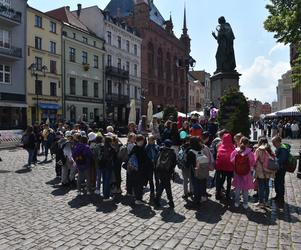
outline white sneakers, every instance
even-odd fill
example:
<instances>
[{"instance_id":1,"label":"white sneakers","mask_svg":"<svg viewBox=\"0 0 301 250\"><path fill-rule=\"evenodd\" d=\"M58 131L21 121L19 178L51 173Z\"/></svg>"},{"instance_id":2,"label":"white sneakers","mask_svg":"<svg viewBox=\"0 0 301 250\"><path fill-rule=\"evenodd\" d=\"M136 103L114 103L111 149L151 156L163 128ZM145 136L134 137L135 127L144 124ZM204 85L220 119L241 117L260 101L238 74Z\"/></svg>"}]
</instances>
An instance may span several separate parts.
<instances>
[{"instance_id":1,"label":"white sneakers","mask_svg":"<svg viewBox=\"0 0 301 250\"><path fill-rule=\"evenodd\" d=\"M109 197L111 198L103 199L103 202L108 202L113 200L113 198Z\"/></svg>"},{"instance_id":2,"label":"white sneakers","mask_svg":"<svg viewBox=\"0 0 301 250\"><path fill-rule=\"evenodd\" d=\"M95 190L95 192L93 192L97 195L100 195L100 190Z\"/></svg>"},{"instance_id":3,"label":"white sneakers","mask_svg":"<svg viewBox=\"0 0 301 250\"><path fill-rule=\"evenodd\" d=\"M237 208L239 207L240 203L235 202L234 206Z\"/></svg>"}]
</instances>

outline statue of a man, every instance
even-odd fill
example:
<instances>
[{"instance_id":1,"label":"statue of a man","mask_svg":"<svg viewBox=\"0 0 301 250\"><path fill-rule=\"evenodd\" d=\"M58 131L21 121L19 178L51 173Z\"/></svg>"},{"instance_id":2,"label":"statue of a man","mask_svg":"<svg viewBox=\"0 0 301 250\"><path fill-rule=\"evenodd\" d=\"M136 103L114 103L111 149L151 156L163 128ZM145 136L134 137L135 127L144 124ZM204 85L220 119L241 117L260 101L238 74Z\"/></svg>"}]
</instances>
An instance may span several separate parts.
<instances>
[{"instance_id":1,"label":"statue of a man","mask_svg":"<svg viewBox=\"0 0 301 250\"><path fill-rule=\"evenodd\" d=\"M216 60L217 66L216 73L219 72L232 72L235 70L236 66L234 50L233 46L233 42L235 38L234 34L231 27L229 23L228 24L223 16L218 19L219 26L218 24L217 28L216 28L218 32L217 36L216 33L212 32L213 37L217 40L218 44L218 47L216 55Z\"/></svg>"}]
</instances>

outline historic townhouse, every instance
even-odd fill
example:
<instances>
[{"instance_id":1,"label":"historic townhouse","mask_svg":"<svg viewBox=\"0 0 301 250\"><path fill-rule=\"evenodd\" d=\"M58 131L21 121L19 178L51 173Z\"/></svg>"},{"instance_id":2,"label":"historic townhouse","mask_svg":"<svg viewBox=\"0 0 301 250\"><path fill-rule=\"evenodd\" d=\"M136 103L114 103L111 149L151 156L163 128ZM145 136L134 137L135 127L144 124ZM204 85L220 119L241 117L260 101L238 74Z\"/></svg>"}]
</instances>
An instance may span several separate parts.
<instances>
[{"instance_id":1,"label":"historic townhouse","mask_svg":"<svg viewBox=\"0 0 301 250\"><path fill-rule=\"evenodd\" d=\"M104 40L93 33L78 19L77 15L71 12L70 11L69 7L65 7L47 12L47 14L60 20L63 22L62 33L62 43L63 81L64 85L63 90L63 113L67 121L75 122L83 120L89 122L100 122L104 120L104 73L103 61L104 59Z\"/></svg>"},{"instance_id":2,"label":"historic townhouse","mask_svg":"<svg viewBox=\"0 0 301 250\"><path fill-rule=\"evenodd\" d=\"M184 18L183 33L179 39L173 34L173 24L172 19L165 20L162 16L152 0L111 0L105 10L113 17L123 19L127 21L128 25L134 28L142 39L141 62L142 88L142 96L146 96L146 100L142 103L143 109L143 113L146 113L146 109L148 101L152 101L154 105L154 112L159 111L168 104L177 106L179 111L186 111L188 91L187 77L184 66L179 67L179 60L183 61L189 57L190 49L190 39L188 33L186 22L186 13Z\"/></svg>"},{"instance_id":3,"label":"historic townhouse","mask_svg":"<svg viewBox=\"0 0 301 250\"><path fill-rule=\"evenodd\" d=\"M5 129L24 128L26 125L26 79L25 75L26 69L26 63L25 59L26 53L26 7L27 1L23 0L0 0L0 129Z\"/></svg>"},{"instance_id":4,"label":"historic townhouse","mask_svg":"<svg viewBox=\"0 0 301 250\"><path fill-rule=\"evenodd\" d=\"M62 118L62 96L61 51L61 22L29 6L27 8L27 89L27 100L28 104L27 115L27 124L33 124L36 122L45 122L48 120L52 125Z\"/></svg>"},{"instance_id":5,"label":"historic townhouse","mask_svg":"<svg viewBox=\"0 0 301 250\"><path fill-rule=\"evenodd\" d=\"M106 113L106 117L110 120L120 125L126 125L129 111L130 100L135 98L138 118L141 110L141 47L142 39L137 36L134 30L126 25L124 21L111 17L108 12L103 13L97 6L94 6L82 9L79 3L77 11L73 12L87 27L97 35L105 38L106 42L105 46L106 50L105 67L106 82L105 86Z\"/></svg>"}]
</instances>

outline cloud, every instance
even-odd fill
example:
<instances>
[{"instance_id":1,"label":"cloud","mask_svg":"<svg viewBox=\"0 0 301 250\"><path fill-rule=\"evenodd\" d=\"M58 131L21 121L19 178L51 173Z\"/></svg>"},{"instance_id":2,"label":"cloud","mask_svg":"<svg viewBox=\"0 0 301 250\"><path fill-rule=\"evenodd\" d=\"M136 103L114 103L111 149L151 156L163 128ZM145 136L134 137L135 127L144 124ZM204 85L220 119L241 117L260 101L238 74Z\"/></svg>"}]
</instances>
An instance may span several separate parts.
<instances>
[{"instance_id":1,"label":"cloud","mask_svg":"<svg viewBox=\"0 0 301 250\"><path fill-rule=\"evenodd\" d=\"M279 61L275 63L263 56L259 56L254 59L253 64L247 68L240 66L237 67L238 72L242 74L240 82L241 89L248 98L253 99L255 98L263 102L271 102L276 100L276 87L278 83L278 79L280 79L283 74L287 72L290 68L289 62L283 61Z\"/></svg>"},{"instance_id":2,"label":"cloud","mask_svg":"<svg viewBox=\"0 0 301 250\"><path fill-rule=\"evenodd\" d=\"M284 43L278 43L272 48L271 48L268 54L270 56L275 52L279 50L282 50L287 48L289 46L282 44Z\"/></svg>"}]
</instances>

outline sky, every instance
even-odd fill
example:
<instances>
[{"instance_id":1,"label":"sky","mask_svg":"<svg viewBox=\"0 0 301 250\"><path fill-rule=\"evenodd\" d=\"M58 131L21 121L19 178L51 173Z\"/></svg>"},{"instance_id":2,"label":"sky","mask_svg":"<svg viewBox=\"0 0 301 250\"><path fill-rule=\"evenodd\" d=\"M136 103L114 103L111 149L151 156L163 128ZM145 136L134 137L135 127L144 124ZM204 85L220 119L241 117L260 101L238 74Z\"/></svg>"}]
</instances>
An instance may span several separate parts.
<instances>
[{"instance_id":1,"label":"sky","mask_svg":"<svg viewBox=\"0 0 301 250\"><path fill-rule=\"evenodd\" d=\"M269 3L269 0L186 0L188 30L191 40L191 55L197 62L196 66L193 70L205 70L212 75L216 68L215 56L217 48L217 43L214 39L211 34L216 28L218 18L223 15L231 25L236 38L234 44L237 67L237 71L241 74L240 84L242 92L250 99L255 99L265 102L271 102L277 99L276 94L276 88L278 81L285 72L290 69L289 60L289 47L282 44L277 44L272 34L264 30L263 23L268 15L265 5ZM178 38L182 32L183 22L183 12L185 0L154 0L155 4L165 19L169 19L170 12L171 13L174 25L174 32ZM28 0L29 5L42 11L46 11L64 6L70 6L73 11L77 8L77 3L81 3L83 7L87 7L97 5L103 10L110 0L82 0L78 1L62 0Z\"/></svg>"}]
</instances>

